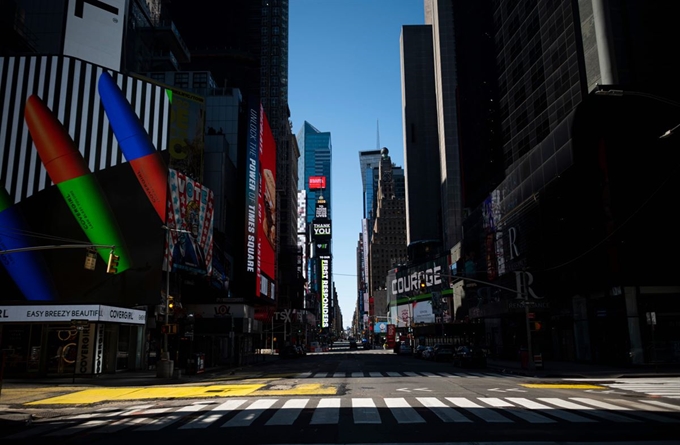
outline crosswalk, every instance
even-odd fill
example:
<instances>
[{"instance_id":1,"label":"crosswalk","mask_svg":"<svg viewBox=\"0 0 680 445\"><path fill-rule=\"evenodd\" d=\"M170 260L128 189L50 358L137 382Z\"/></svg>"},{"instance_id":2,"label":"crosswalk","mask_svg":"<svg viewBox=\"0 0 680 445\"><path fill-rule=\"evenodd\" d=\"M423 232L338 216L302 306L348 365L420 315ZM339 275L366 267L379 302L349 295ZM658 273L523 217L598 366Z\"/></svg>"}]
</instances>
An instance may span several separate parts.
<instances>
[{"instance_id":1,"label":"crosswalk","mask_svg":"<svg viewBox=\"0 0 680 445\"><path fill-rule=\"evenodd\" d=\"M564 379L572 381L596 381L600 384L608 387L614 390L629 391L656 397L661 397L675 399L680 399L680 378L674 377L649 377L647 378L619 378L605 382L600 379L586 378L574 379Z\"/></svg>"},{"instance_id":2,"label":"crosswalk","mask_svg":"<svg viewBox=\"0 0 680 445\"><path fill-rule=\"evenodd\" d=\"M36 422L29 428L5 439L31 439L37 437L64 437L85 432L92 434L108 434L126 429L140 431L156 431L168 428L190 430L210 428L275 427L314 425L399 425L403 424L510 423L539 424L564 423L586 424L597 423L680 423L680 405L652 399L629 400L580 397L540 397L536 398L514 397L389 397L382 398L362 397L352 398L329 397L325 398L239 398L199 401L189 405L168 407L149 404L130 407L125 409L96 411L52 421Z\"/></svg>"},{"instance_id":3,"label":"crosswalk","mask_svg":"<svg viewBox=\"0 0 680 445\"><path fill-rule=\"evenodd\" d=\"M529 377L512 374L506 374L491 372L443 372L421 371L417 372L411 371L379 371L371 372L365 371L325 372L311 371L296 374L292 377L301 379L306 378L360 378L383 377L425 377L458 378L472 378L493 377L498 378L521 379L525 380Z\"/></svg>"}]
</instances>

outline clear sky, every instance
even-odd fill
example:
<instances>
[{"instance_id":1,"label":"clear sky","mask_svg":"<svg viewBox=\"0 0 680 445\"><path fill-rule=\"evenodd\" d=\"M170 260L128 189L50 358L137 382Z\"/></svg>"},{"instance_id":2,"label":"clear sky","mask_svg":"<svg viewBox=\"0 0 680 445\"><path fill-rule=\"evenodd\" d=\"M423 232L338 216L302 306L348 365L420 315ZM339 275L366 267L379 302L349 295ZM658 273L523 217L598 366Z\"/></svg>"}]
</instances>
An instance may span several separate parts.
<instances>
[{"instance_id":1,"label":"clear sky","mask_svg":"<svg viewBox=\"0 0 680 445\"><path fill-rule=\"evenodd\" d=\"M403 145L400 58L400 37L402 25L424 24L423 0L290 0L289 19L289 104L294 135L298 133L305 120L321 131L331 133L332 155L332 179L333 263L334 279L345 327L350 325L357 299L356 249L361 229L362 211L362 188L358 152L388 147L393 163L403 168Z\"/></svg>"}]
</instances>

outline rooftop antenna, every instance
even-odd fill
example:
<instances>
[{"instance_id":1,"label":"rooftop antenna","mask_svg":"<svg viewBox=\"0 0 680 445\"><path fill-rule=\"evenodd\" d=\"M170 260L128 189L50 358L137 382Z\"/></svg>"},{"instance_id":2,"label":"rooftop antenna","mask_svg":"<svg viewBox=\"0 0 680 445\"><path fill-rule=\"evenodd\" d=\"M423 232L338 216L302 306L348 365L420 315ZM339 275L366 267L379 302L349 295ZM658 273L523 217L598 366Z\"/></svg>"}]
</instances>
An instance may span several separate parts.
<instances>
[{"instance_id":1,"label":"rooftop antenna","mask_svg":"<svg viewBox=\"0 0 680 445\"><path fill-rule=\"evenodd\" d=\"M379 118L377 121L377 142L376 149L379 150L380 150L380 144L379 127Z\"/></svg>"}]
</instances>

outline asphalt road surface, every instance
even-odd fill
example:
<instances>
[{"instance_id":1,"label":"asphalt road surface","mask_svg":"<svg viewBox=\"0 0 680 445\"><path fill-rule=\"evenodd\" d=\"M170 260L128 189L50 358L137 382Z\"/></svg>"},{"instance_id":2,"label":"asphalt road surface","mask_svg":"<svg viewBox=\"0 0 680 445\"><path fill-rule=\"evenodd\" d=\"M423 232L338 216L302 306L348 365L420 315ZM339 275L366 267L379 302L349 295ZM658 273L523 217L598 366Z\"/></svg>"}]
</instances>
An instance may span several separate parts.
<instances>
[{"instance_id":1,"label":"asphalt road surface","mask_svg":"<svg viewBox=\"0 0 680 445\"><path fill-rule=\"evenodd\" d=\"M371 444L494 443L532 444L603 443L678 445L680 439L680 378L663 378L617 383L602 381L548 380L500 373L487 369L460 369L449 363L437 363L394 353L390 350L349 350L346 343L336 343L331 351L283 360L261 369L255 368L239 375L212 376L213 380L149 388L99 388L88 395L84 392L64 395L61 399L40 399L30 406L39 413L31 424L2 429L0 443L136 444L146 443L194 445L220 443L240 444Z\"/></svg>"}]
</instances>

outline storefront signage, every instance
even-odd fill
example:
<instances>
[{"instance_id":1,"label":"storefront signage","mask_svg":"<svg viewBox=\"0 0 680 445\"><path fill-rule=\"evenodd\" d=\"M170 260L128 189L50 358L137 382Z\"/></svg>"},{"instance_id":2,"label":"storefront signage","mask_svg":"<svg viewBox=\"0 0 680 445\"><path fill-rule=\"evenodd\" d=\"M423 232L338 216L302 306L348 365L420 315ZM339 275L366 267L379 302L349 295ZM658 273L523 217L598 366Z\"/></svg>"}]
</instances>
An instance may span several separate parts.
<instances>
[{"instance_id":1,"label":"storefront signage","mask_svg":"<svg viewBox=\"0 0 680 445\"><path fill-rule=\"evenodd\" d=\"M92 374L93 364L94 346L95 342L94 338L95 334L95 324L89 324L80 331L80 339L77 356L76 367L76 374L87 375Z\"/></svg>"},{"instance_id":2,"label":"storefront signage","mask_svg":"<svg viewBox=\"0 0 680 445\"><path fill-rule=\"evenodd\" d=\"M146 323L146 315L144 311L140 310L100 305L64 306L47 306L32 305L30 306L0 306L0 323L33 322L70 322L75 319L81 319L93 322L100 321L142 325Z\"/></svg>"},{"instance_id":3,"label":"storefront signage","mask_svg":"<svg viewBox=\"0 0 680 445\"><path fill-rule=\"evenodd\" d=\"M103 369L104 349L104 335L105 333L104 324L98 324L96 327L96 331L94 349L94 365L93 374L101 374Z\"/></svg>"}]
</instances>

